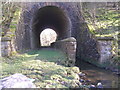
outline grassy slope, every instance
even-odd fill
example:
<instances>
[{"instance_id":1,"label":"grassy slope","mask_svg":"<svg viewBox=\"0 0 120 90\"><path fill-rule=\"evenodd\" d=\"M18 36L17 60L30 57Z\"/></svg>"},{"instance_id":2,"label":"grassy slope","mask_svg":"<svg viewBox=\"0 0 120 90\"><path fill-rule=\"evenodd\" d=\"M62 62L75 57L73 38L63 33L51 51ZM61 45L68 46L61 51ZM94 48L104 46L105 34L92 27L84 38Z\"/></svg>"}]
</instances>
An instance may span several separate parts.
<instances>
[{"instance_id":1,"label":"grassy slope","mask_svg":"<svg viewBox=\"0 0 120 90\"><path fill-rule=\"evenodd\" d=\"M66 57L61 51L55 50L51 50L45 49L47 50L31 51L30 51L26 53L18 55L14 57L8 58L2 58L2 74L1 78L11 75L15 73L21 73L29 77L30 78L35 79L35 82L34 82L37 87L48 88L56 88L54 87L60 88L75 87L79 87L79 78L77 73L81 73L79 72L79 68L75 67L66 67L65 64L66 59L64 58ZM61 65L62 64L64 65Z\"/></svg>"},{"instance_id":2,"label":"grassy slope","mask_svg":"<svg viewBox=\"0 0 120 90\"><path fill-rule=\"evenodd\" d=\"M95 8L95 10L91 15L91 11L93 11L89 8L85 8L83 11L85 19L88 25L89 29L93 34L101 36L112 36L118 33L119 31L120 26L119 25L120 21L120 17L119 15L120 11L116 9L117 10L113 10L106 7L98 7L100 8Z\"/></svg>"},{"instance_id":3,"label":"grassy slope","mask_svg":"<svg viewBox=\"0 0 120 90\"><path fill-rule=\"evenodd\" d=\"M91 9L89 8L84 8L83 12L84 14L84 16L90 31L92 33L97 37L114 37L113 47L113 51L112 49L113 53L117 54L115 55L117 56L112 59L113 63L113 66L116 66L114 65L120 63L120 58L119 60L120 55L118 53L119 49L118 51L118 38L117 36L120 32L120 10L114 9L110 9L106 7L98 7L100 8L95 8L94 14L93 12L91 15ZM104 66L109 65L107 64L111 62L106 62L105 65L102 66ZM118 67L120 68L119 65ZM111 67L111 64L110 65Z\"/></svg>"}]
</instances>

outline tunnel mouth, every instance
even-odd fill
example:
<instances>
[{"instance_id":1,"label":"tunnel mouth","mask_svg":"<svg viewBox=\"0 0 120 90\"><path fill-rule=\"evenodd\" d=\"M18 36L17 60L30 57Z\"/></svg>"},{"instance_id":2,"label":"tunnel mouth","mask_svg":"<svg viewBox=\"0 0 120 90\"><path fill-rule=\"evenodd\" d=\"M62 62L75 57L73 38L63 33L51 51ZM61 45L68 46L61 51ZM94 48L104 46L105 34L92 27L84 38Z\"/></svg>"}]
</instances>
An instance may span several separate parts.
<instances>
[{"instance_id":1,"label":"tunnel mouth","mask_svg":"<svg viewBox=\"0 0 120 90\"><path fill-rule=\"evenodd\" d=\"M47 28L43 30L40 34L40 39L41 47L47 47L51 46L52 43L56 41L57 37L57 33L52 29L51 28Z\"/></svg>"},{"instance_id":2,"label":"tunnel mouth","mask_svg":"<svg viewBox=\"0 0 120 90\"><path fill-rule=\"evenodd\" d=\"M50 28L54 30L57 34L57 40L60 40L66 38L70 36L70 21L68 17L64 11L63 9L62 11L62 9L55 6L46 6L41 8L37 10L35 14L32 21L32 33L33 37L32 41L33 39L32 43L36 44L32 46L34 47L32 48L37 48L41 46L39 46L40 44L40 38L39 36L42 31L46 28Z\"/></svg>"}]
</instances>

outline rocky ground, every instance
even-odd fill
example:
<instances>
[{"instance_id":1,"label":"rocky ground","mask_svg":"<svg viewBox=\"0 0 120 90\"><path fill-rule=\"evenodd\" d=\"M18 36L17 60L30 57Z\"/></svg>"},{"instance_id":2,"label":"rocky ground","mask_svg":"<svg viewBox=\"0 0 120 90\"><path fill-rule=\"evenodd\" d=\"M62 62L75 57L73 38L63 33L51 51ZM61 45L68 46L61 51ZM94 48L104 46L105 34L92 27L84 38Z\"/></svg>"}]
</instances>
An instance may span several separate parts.
<instances>
[{"instance_id":1,"label":"rocky ground","mask_svg":"<svg viewBox=\"0 0 120 90\"><path fill-rule=\"evenodd\" d=\"M65 65L65 57L62 52L56 51L40 50L38 51L30 51L23 54L18 55L13 57L6 58L2 58L2 74L0 82L1 83L0 87L3 88L8 88L21 87L25 88L31 87L44 88L93 88L98 87L102 88L102 86L100 82L98 85L93 85L92 86L91 81L88 80L85 74L80 71L78 67L74 66L75 67L69 67ZM25 84L20 84L18 83L22 82Z\"/></svg>"},{"instance_id":2,"label":"rocky ground","mask_svg":"<svg viewBox=\"0 0 120 90\"><path fill-rule=\"evenodd\" d=\"M100 83L97 84L97 86L93 85L90 83L92 81L89 81L86 77L84 73L78 71L80 70L76 67L75 67L71 69L76 73L77 73L74 80L69 82L70 81L66 82L67 81L63 80L62 76L58 75L54 75L50 78L54 81L49 80L45 80L47 81L45 87L43 88L48 88L53 87L51 88L55 87L55 88L60 86L60 84L67 87L70 86L68 87L77 88L75 87L80 88L103 88L103 85ZM27 77L26 76L19 73L17 73L15 74L10 76L2 79L0 81L0 90L3 88L39 88L39 86L40 84L37 85L36 83L35 85L36 79L32 79ZM71 74L70 72L67 74ZM42 81L37 82L39 83ZM65 88L64 86L63 88Z\"/></svg>"}]
</instances>

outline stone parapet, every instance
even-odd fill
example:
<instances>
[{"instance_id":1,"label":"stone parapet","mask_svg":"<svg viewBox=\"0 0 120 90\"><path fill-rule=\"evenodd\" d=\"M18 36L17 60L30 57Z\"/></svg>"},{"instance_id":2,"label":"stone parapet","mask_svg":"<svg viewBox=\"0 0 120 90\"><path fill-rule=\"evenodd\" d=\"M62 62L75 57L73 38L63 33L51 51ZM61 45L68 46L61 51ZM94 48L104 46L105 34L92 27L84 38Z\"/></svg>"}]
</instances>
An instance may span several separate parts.
<instances>
[{"instance_id":1,"label":"stone parapet","mask_svg":"<svg viewBox=\"0 0 120 90\"><path fill-rule=\"evenodd\" d=\"M69 66L74 66L75 65L76 55L76 39L72 37L69 38L61 40L58 41L53 43L52 46L53 47L61 50L67 55L68 65Z\"/></svg>"}]
</instances>

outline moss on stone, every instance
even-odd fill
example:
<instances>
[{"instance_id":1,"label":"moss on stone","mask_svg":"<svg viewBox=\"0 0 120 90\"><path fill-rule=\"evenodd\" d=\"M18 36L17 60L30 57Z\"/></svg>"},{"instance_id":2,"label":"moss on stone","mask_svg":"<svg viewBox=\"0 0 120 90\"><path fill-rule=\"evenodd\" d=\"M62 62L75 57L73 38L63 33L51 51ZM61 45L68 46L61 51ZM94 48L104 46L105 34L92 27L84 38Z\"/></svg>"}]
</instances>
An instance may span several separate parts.
<instances>
[{"instance_id":1,"label":"moss on stone","mask_svg":"<svg viewBox=\"0 0 120 90\"><path fill-rule=\"evenodd\" d=\"M76 73L79 73L80 71L80 69L78 67L74 66L75 67L71 67L71 70Z\"/></svg>"}]
</instances>

